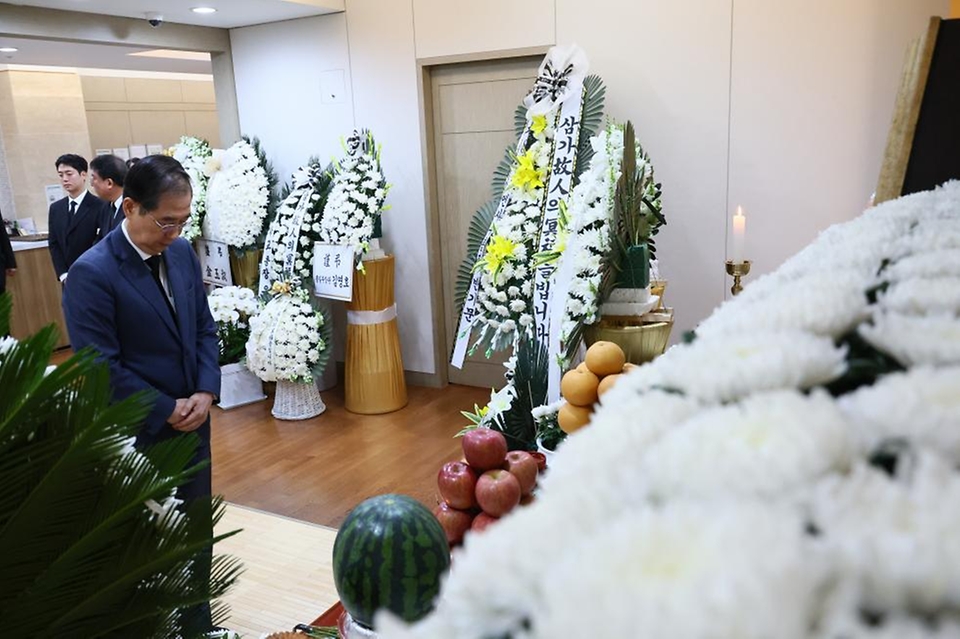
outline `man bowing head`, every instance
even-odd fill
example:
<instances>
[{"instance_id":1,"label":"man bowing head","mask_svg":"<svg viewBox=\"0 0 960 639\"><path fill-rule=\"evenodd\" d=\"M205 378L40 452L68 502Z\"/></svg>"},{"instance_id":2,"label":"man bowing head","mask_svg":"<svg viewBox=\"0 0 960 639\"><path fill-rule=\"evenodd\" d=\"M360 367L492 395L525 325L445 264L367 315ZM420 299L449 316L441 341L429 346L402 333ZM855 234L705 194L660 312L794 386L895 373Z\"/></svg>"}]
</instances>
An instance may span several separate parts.
<instances>
[{"instance_id":1,"label":"man bowing head","mask_svg":"<svg viewBox=\"0 0 960 639\"><path fill-rule=\"evenodd\" d=\"M199 262L190 244L178 236L190 217L192 193L190 178L177 160L158 154L141 159L125 176L122 206L124 217L118 231L109 234L72 264L63 295L63 305L71 343L76 350L91 345L108 365L114 397L117 401L144 389L155 393L152 410L136 435L138 448L195 432L201 441L193 463L208 462L203 469L178 489L177 497L186 501L211 496L209 408L220 392L217 331L207 303Z\"/></svg>"}]
</instances>

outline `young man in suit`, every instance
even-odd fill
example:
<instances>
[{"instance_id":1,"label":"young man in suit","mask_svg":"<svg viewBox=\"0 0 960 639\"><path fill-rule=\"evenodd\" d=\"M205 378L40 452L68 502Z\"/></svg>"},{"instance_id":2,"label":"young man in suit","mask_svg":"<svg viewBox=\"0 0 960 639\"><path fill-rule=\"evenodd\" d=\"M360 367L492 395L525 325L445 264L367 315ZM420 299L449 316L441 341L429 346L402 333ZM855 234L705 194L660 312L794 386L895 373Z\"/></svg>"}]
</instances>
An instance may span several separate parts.
<instances>
[{"instance_id":1,"label":"young man in suit","mask_svg":"<svg viewBox=\"0 0 960 639\"><path fill-rule=\"evenodd\" d=\"M126 174L123 204L125 219L117 229L74 262L64 289L63 306L71 344L76 350L91 345L108 365L114 397L119 400L143 390L155 392L153 407L137 434L138 448L195 433L201 441L192 463L208 463L177 491L177 497L187 502L211 496L210 445L210 408L220 391L219 345L216 325L209 309L198 260L190 244L178 236L191 214L192 191L189 176L174 158L155 154L140 161ZM202 606L195 612L205 625L209 625L210 609ZM208 562L199 569L210 570Z\"/></svg>"},{"instance_id":2,"label":"young man in suit","mask_svg":"<svg viewBox=\"0 0 960 639\"><path fill-rule=\"evenodd\" d=\"M2 215L0 212L0 296L6 291L6 276L13 276L16 272L16 262L14 253L11 246L10 240L7 234Z\"/></svg>"},{"instance_id":3,"label":"young man in suit","mask_svg":"<svg viewBox=\"0 0 960 639\"><path fill-rule=\"evenodd\" d=\"M69 269L76 259L97 242L105 202L86 191L87 162L83 157L73 154L66 154L59 157L55 164L62 186L67 191L68 196L50 205L48 214L49 248L55 272L61 282L65 281Z\"/></svg>"},{"instance_id":4,"label":"young man in suit","mask_svg":"<svg viewBox=\"0 0 960 639\"><path fill-rule=\"evenodd\" d=\"M120 224L124 218L122 207L124 181L127 171L127 165L122 159L114 155L101 155L94 158L90 163L90 185L96 195L106 203L103 217L100 222L100 229L99 238L101 239Z\"/></svg>"}]
</instances>

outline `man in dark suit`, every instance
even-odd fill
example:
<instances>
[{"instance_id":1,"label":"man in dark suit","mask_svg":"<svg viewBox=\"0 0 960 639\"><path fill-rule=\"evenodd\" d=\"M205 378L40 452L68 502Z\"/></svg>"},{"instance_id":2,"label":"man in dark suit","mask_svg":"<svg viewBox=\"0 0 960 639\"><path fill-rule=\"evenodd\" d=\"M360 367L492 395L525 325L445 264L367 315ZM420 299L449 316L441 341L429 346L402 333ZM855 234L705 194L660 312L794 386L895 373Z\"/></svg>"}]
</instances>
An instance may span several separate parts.
<instances>
[{"instance_id":1,"label":"man in dark suit","mask_svg":"<svg viewBox=\"0 0 960 639\"><path fill-rule=\"evenodd\" d=\"M0 296L6 291L6 276L13 276L16 272L16 262L14 253L11 246L10 240L7 234L2 214L0 214Z\"/></svg>"},{"instance_id":2,"label":"man in dark suit","mask_svg":"<svg viewBox=\"0 0 960 639\"><path fill-rule=\"evenodd\" d=\"M210 407L220 391L217 330L207 303L199 262L190 244L178 236L190 216L192 191L188 175L174 158L157 155L144 158L128 172L125 181L123 206L125 221L74 263L64 289L63 306L70 339L75 350L92 345L108 365L115 399L122 399L144 389L156 393L151 412L141 426L137 438L138 448L196 432L201 441L193 462L210 462ZM211 474L209 464L178 489L177 498L187 501L211 495ZM210 611L207 606L201 613L209 626Z\"/></svg>"},{"instance_id":3,"label":"man in dark suit","mask_svg":"<svg viewBox=\"0 0 960 639\"><path fill-rule=\"evenodd\" d=\"M96 195L105 202L104 214L100 222L100 229L99 238L101 239L120 224L124 218L122 207L124 181L127 171L127 165L122 159L114 155L100 155L90 161L90 185Z\"/></svg>"},{"instance_id":4,"label":"man in dark suit","mask_svg":"<svg viewBox=\"0 0 960 639\"><path fill-rule=\"evenodd\" d=\"M49 239L49 248L55 272L62 283L65 279L70 266L97 241L105 202L86 191L87 162L83 157L73 154L65 154L58 158L55 165L62 185L67 192L68 196L50 205L48 221Z\"/></svg>"}]
</instances>

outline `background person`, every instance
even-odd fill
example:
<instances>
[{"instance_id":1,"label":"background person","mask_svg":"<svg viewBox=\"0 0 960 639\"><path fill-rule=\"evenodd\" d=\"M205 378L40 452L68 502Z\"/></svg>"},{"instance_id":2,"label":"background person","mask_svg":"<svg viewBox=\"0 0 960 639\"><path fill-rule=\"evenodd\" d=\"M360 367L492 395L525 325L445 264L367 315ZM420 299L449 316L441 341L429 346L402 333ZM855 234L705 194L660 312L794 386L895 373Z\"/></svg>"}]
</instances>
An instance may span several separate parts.
<instances>
[{"instance_id":1,"label":"background person","mask_svg":"<svg viewBox=\"0 0 960 639\"><path fill-rule=\"evenodd\" d=\"M128 169L126 163L120 157L113 155L100 155L91 160L89 167L90 185L96 195L105 202L104 213L100 222L99 236L100 240L120 224L124 218L122 207L124 180Z\"/></svg>"},{"instance_id":2,"label":"background person","mask_svg":"<svg viewBox=\"0 0 960 639\"><path fill-rule=\"evenodd\" d=\"M55 164L60 181L68 196L50 205L48 214L49 248L55 272L60 281L64 282L71 265L87 250L97 242L100 224L103 214L104 202L86 191L87 162L83 157L73 154L65 154L56 159Z\"/></svg>"}]
</instances>

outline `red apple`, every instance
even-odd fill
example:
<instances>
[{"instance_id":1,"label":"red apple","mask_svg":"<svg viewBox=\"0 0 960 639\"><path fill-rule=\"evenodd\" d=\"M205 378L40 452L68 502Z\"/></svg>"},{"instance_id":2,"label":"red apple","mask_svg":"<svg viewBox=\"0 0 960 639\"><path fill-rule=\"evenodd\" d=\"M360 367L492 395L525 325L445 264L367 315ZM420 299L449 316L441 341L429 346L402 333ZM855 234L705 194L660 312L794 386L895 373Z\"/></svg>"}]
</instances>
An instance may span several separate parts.
<instances>
[{"instance_id":1,"label":"red apple","mask_svg":"<svg viewBox=\"0 0 960 639\"><path fill-rule=\"evenodd\" d=\"M532 491L536 484L538 473L538 465L536 459L526 451L515 450L507 453L504 465L503 467L517 478L520 484L522 495L527 495Z\"/></svg>"},{"instance_id":2,"label":"red apple","mask_svg":"<svg viewBox=\"0 0 960 639\"><path fill-rule=\"evenodd\" d=\"M507 443L502 433L493 429L481 427L469 431L463 436L462 446L465 458L469 465L479 472L497 468L502 465L507 453Z\"/></svg>"},{"instance_id":3,"label":"red apple","mask_svg":"<svg viewBox=\"0 0 960 639\"><path fill-rule=\"evenodd\" d=\"M470 528L470 532L481 532L490 525L498 521L498 518L492 516L486 513L482 512L474 517L473 522Z\"/></svg>"},{"instance_id":4,"label":"red apple","mask_svg":"<svg viewBox=\"0 0 960 639\"><path fill-rule=\"evenodd\" d=\"M477 500L482 510L489 515L496 517L501 517L518 505L521 497L521 490L519 481L514 475L503 469L488 470L480 476L477 483L476 492Z\"/></svg>"},{"instance_id":5,"label":"red apple","mask_svg":"<svg viewBox=\"0 0 960 639\"><path fill-rule=\"evenodd\" d=\"M471 527L474 516L469 512L453 508L443 502L434 509L434 514L440 523L445 532L448 543L453 546L460 543L463 539L464 535Z\"/></svg>"},{"instance_id":6,"label":"red apple","mask_svg":"<svg viewBox=\"0 0 960 639\"><path fill-rule=\"evenodd\" d=\"M519 506L526 506L535 501L535 496L531 493L522 497Z\"/></svg>"},{"instance_id":7,"label":"red apple","mask_svg":"<svg viewBox=\"0 0 960 639\"><path fill-rule=\"evenodd\" d=\"M533 451L529 454L537 461L539 473L543 473L546 469L547 465L546 459L546 455L544 453L537 451Z\"/></svg>"},{"instance_id":8,"label":"red apple","mask_svg":"<svg viewBox=\"0 0 960 639\"><path fill-rule=\"evenodd\" d=\"M451 506L458 509L468 509L476 507L475 490L478 477L476 472L466 462L449 462L443 465L438 474L438 486L441 497Z\"/></svg>"}]
</instances>

